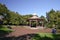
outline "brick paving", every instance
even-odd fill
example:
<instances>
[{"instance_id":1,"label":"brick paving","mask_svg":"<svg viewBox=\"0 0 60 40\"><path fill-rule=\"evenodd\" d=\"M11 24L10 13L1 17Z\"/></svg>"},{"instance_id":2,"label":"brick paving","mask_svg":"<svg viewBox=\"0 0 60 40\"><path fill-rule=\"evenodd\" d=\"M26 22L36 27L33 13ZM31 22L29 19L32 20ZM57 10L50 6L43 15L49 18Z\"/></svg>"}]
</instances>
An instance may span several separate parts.
<instances>
[{"instance_id":1,"label":"brick paving","mask_svg":"<svg viewBox=\"0 0 60 40\"><path fill-rule=\"evenodd\" d=\"M51 33L51 29L47 28L49 29L39 29L41 28L37 29L32 29L24 27L19 27L21 26L17 27L13 27L12 29L14 31L10 33L6 36L9 37L7 36L12 36L16 37L28 34L32 34L41 33Z\"/></svg>"}]
</instances>

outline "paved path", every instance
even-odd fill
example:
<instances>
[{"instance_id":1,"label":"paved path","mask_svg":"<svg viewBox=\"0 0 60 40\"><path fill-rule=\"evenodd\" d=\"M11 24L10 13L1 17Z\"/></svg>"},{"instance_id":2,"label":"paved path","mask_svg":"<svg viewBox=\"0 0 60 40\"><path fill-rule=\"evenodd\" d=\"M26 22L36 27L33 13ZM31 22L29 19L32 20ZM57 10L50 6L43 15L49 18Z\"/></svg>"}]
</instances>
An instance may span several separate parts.
<instances>
[{"instance_id":1,"label":"paved path","mask_svg":"<svg viewBox=\"0 0 60 40\"><path fill-rule=\"evenodd\" d=\"M28 34L32 34L41 33L51 33L51 29L47 28L49 29L33 29L22 27L14 27L12 28L13 32L6 36L15 36L16 37Z\"/></svg>"}]
</instances>

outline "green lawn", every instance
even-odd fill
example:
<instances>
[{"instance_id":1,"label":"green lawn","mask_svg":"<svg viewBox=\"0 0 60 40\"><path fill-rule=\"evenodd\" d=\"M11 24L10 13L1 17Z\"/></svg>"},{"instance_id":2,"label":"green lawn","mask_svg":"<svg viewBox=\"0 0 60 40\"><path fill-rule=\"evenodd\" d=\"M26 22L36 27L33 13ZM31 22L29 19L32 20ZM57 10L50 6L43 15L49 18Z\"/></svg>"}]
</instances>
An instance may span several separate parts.
<instances>
[{"instance_id":1,"label":"green lawn","mask_svg":"<svg viewBox=\"0 0 60 40\"><path fill-rule=\"evenodd\" d=\"M4 26L1 27L0 25L0 34L3 34L12 32L12 30L6 27L5 28L5 24Z\"/></svg>"},{"instance_id":2,"label":"green lawn","mask_svg":"<svg viewBox=\"0 0 60 40\"><path fill-rule=\"evenodd\" d=\"M36 34L32 39L33 40L60 40L60 34L56 34L48 33L38 33L40 34Z\"/></svg>"}]
</instances>

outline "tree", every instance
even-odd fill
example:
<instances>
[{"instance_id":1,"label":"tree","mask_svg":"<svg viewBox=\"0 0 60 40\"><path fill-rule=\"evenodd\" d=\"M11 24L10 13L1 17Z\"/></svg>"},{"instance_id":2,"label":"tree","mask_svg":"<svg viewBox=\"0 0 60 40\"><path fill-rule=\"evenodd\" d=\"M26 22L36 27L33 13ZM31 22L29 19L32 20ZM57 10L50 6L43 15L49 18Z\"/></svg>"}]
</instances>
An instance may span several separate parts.
<instances>
[{"instance_id":1,"label":"tree","mask_svg":"<svg viewBox=\"0 0 60 40\"><path fill-rule=\"evenodd\" d=\"M50 26L51 27L53 27L54 24L56 29L56 27L58 28L58 24L60 23L59 19L60 21L60 16L59 18L60 14L60 11L56 11L52 9L53 10L50 10L47 14L46 12L48 23ZM56 26L56 25L57 25L57 26Z\"/></svg>"},{"instance_id":2,"label":"tree","mask_svg":"<svg viewBox=\"0 0 60 40\"><path fill-rule=\"evenodd\" d=\"M45 27L47 23L47 21L46 17L43 16L43 15L39 18L43 19L43 23Z\"/></svg>"},{"instance_id":3,"label":"tree","mask_svg":"<svg viewBox=\"0 0 60 40\"><path fill-rule=\"evenodd\" d=\"M6 4L1 4L0 2L0 17L2 14L3 18L3 21L2 19L3 23L6 21L7 21L7 16L8 18L7 14L8 16L8 8L4 5ZM0 28L0 34L3 34L11 32L11 30L10 30L6 27L5 26L7 25L2 25L1 23Z\"/></svg>"}]
</instances>

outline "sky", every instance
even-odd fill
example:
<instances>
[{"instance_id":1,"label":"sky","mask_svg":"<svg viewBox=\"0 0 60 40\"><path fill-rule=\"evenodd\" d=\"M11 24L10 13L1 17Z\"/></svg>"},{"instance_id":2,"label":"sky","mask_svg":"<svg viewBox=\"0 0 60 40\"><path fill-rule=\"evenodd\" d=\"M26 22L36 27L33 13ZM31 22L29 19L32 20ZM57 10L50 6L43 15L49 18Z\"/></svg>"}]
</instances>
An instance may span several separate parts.
<instances>
[{"instance_id":1,"label":"sky","mask_svg":"<svg viewBox=\"0 0 60 40\"><path fill-rule=\"evenodd\" d=\"M35 13L39 16L43 15L44 16L46 17L46 12L48 12L52 9L56 10L60 10L60 0L0 0L0 3L5 4L8 8L8 9L12 11L17 12L22 15L30 14L34 14Z\"/></svg>"}]
</instances>

